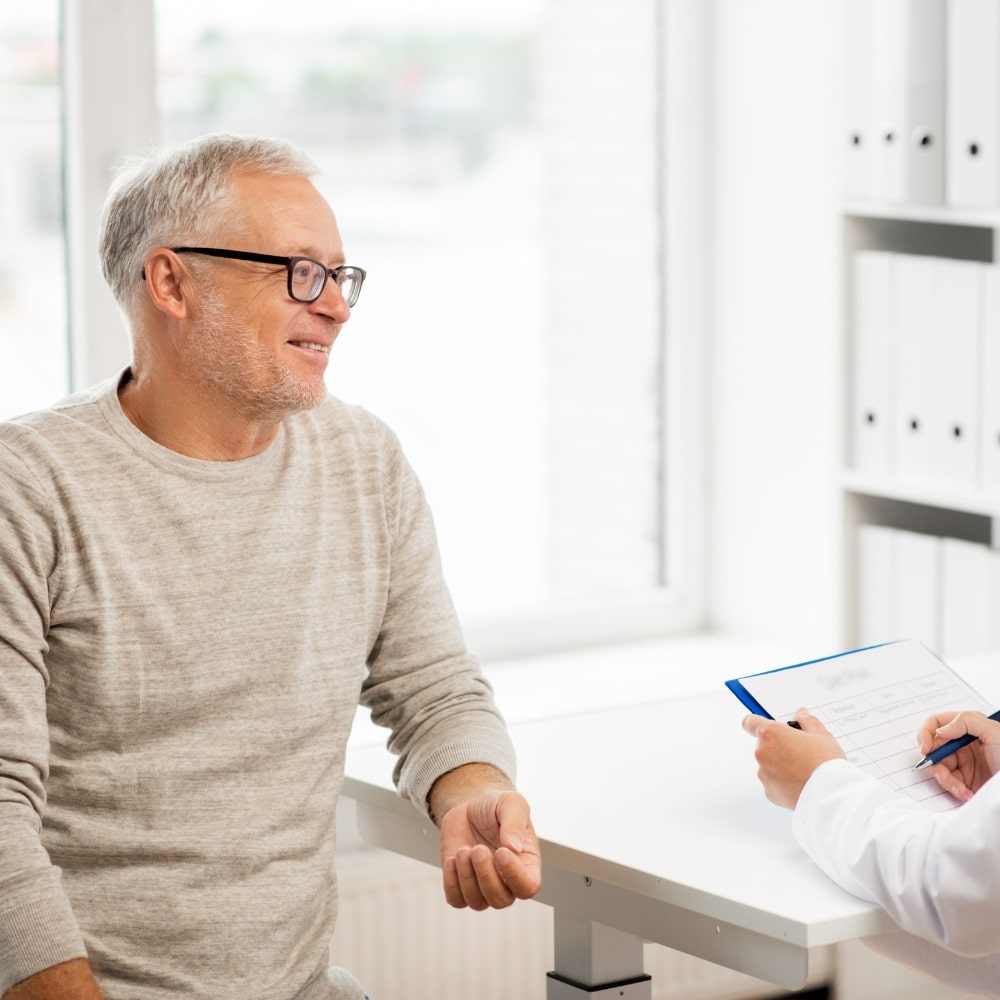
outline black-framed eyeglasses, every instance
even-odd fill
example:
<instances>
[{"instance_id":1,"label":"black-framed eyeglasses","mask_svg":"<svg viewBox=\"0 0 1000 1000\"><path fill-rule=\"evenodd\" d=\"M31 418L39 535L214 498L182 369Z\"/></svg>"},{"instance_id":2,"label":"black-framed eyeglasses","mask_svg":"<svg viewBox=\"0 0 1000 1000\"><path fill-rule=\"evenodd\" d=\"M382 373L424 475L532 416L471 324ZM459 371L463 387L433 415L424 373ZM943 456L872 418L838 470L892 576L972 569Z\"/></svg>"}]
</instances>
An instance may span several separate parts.
<instances>
[{"instance_id":1,"label":"black-framed eyeglasses","mask_svg":"<svg viewBox=\"0 0 1000 1000\"><path fill-rule=\"evenodd\" d=\"M201 247L171 247L174 253L190 253L285 266L287 270L287 288L289 296L296 301L307 303L315 301L322 294L328 278L332 278L337 285L348 306L353 307L357 301L367 272L362 268L350 265L328 268L322 262L303 256L280 256L251 252Z\"/></svg>"}]
</instances>

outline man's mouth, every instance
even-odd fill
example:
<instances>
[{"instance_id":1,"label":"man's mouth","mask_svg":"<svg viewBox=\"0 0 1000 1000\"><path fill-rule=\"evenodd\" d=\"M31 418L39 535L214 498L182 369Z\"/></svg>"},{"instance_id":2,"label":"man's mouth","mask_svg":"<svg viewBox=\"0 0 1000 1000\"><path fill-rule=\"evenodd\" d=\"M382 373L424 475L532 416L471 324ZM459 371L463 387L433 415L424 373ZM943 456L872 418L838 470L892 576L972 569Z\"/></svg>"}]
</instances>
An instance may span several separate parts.
<instances>
[{"instance_id":1,"label":"man's mouth","mask_svg":"<svg viewBox=\"0 0 1000 1000\"><path fill-rule=\"evenodd\" d=\"M315 342L301 341L290 341L289 343L293 346L307 350L317 351L328 355L330 351L330 345Z\"/></svg>"}]
</instances>

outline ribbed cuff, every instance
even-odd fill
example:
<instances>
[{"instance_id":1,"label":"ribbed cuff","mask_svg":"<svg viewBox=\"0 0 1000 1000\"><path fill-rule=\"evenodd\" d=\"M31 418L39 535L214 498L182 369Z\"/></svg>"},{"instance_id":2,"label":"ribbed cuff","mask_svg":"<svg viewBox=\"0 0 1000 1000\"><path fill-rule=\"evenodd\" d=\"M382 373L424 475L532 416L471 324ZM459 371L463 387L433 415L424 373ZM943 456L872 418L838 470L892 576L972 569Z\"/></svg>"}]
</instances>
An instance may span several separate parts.
<instances>
[{"instance_id":1,"label":"ribbed cuff","mask_svg":"<svg viewBox=\"0 0 1000 1000\"><path fill-rule=\"evenodd\" d=\"M19 903L0 911L0 995L6 992L10 987L35 974L60 963L86 956L86 951L79 927L66 897L60 893L58 897Z\"/></svg>"},{"instance_id":2,"label":"ribbed cuff","mask_svg":"<svg viewBox=\"0 0 1000 1000\"><path fill-rule=\"evenodd\" d=\"M467 764L489 764L507 775L513 784L516 779L516 761L513 749L504 736L495 741L477 737L456 739L424 757L407 761L398 774L398 787L424 814L428 814L427 798L433 784L441 775Z\"/></svg>"}]
</instances>

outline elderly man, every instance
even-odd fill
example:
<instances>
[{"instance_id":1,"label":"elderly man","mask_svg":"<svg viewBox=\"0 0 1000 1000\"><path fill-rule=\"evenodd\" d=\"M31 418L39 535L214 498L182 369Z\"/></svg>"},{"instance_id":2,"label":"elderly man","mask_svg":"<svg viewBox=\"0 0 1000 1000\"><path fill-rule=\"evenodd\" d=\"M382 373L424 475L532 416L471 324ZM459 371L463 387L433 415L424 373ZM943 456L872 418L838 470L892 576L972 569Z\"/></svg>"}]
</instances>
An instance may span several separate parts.
<instances>
[{"instance_id":1,"label":"elderly man","mask_svg":"<svg viewBox=\"0 0 1000 1000\"><path fill-rule=\"evenodd\" d=\"M214 134L129 165L112 186L101 227L103 271L132 331L133 362L118 378L0 427L0 489L5 498L0 553L0 988L6 998L357 1000L364 990L348 972L326 968L336 909L334 812L342 781L346 740L359 701L390 731L399 789L441 826L444 894L453 906L502 907L538 891L541 863L526 801L513 789L514 753L487 683L464 645L440 567L431 514L394 435L378 418L328 396L323 380L333 346L361 290L366 272L347 262L334 214L310 179L315 169L301 153L282 141Z\"/></svg>"}]
</instances>

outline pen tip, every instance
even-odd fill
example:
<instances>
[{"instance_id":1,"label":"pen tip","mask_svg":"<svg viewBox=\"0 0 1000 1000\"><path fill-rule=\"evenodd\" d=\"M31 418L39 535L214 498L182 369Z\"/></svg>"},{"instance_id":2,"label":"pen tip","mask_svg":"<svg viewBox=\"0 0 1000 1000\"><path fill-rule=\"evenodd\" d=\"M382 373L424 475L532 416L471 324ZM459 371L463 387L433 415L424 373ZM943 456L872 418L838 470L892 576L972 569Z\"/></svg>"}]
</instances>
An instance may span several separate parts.
<instances>
[{"instance_id":1,"label":"pen tip","mask_svg":"<svg viewBox=\"0 0 1000 1000\"><path fill-rule=\"evenodd\" d=\"M914 770L919 770L924 768L933 762L927 757L925 757L916 764L914 766Z\"/></svg>"}]
</instances>

